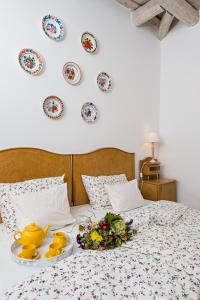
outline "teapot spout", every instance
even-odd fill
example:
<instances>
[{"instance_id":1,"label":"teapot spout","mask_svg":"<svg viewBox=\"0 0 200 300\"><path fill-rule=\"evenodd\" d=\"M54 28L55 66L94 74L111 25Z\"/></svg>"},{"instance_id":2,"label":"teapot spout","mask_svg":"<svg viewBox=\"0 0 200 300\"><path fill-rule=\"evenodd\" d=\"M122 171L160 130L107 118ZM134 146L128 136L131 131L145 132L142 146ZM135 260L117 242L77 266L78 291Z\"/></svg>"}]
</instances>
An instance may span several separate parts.
<instances>
[{"instance_id":1,"label":"teapot spout","mask_svg":"<svg viewBox=\"0 0 200 300\"><path fill-rule=\"evenodd\" d=\"M46 238L46 236L50 227L50 225L47 225L44 229L43 231Z\"/></svg>"}]
</instances>

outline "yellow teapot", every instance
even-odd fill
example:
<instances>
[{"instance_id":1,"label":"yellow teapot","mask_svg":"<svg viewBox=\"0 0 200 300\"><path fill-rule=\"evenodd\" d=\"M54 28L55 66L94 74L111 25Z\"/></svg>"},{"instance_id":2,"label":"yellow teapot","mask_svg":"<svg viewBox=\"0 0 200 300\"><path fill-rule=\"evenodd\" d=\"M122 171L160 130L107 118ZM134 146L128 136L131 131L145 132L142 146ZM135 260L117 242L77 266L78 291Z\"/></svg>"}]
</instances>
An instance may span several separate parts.
<instances>
[{"instance_id":1,"label":"yellow teapot","mask_svg":"<svg viewBox=\"0 0 200 300\"><path fill-rule=\"evenodd\" d=\"M48 232L50 226L48 225L43 229L39 228L41 227L39 226L34 223L31 224L25 227L23 231L16 231L14 235L14 239L20 244L24 246L27 245L33 244L37 247L39 247L42 243L44 239L45 239ZM20 235L20 238L16 237Z\"/></svg>"}]
</instances>

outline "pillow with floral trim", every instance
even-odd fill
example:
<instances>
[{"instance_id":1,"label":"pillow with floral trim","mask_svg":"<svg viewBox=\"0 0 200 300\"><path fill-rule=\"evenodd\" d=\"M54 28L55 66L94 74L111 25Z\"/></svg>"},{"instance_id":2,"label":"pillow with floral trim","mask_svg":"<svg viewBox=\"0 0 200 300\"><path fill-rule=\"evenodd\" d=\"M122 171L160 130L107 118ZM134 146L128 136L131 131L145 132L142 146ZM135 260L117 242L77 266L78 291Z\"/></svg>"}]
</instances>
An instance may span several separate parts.
<instances>
[{"instance_id":1,"label":"pillow with floral trim","mask_svg":"<svg viewBox=\"0 0 200 300\"><path fill-rule=\"evenodd\" d=\"M23 182L11 183L0 183L0 211L3 222L5 227L8 234L12 234L16 229L16 221L15 210L10 197L9 193L11 193L16 196L27 193L40 191L48 189L54 187L52 186L60 185L64 183L64 177L66 175L62 175L64 176L55 177L44 178L29 180Z\"/></svg>"},{"instance_id":2,"label":"pillow with floral trim","mask_svg":"<svg viewBox=\"0 0 200 300\"><path fill-rule=\"evenodd\" d=\"M125 174L119 174L121 175L101 176L90 176L82 175L82 180L88 196L90 203L94 208L98 208L102 207L111 206L111 204L109 200L108 194L105 189L104 185L107 184L111 185L114 184L121 184L127 182L127 179Z\"/></svg>"}]
</instances>

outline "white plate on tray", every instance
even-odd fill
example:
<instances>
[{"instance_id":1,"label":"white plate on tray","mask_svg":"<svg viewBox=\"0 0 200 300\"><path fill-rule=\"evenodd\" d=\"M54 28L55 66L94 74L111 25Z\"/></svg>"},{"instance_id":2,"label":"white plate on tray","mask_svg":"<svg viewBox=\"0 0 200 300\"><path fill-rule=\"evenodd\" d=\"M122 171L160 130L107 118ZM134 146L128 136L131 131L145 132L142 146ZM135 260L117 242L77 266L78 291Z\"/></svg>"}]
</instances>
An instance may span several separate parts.
<instances>
[{"instance_id":1,"label":"white plate on tray","mask_svg":"<svg viewBox=\"0 0 200 300\"><path fill-rule=\"evenodd\" d=\"M40 254L40 258L36 260L19 258L17 255L21 252L22 246L18 243L16 241L12 243L11 248L11 253L13 261L21 265L27 266L40 267L44 267L49 266L71 255L73 251L73 244L72 240L68 234L67 237L68 242L67 246L63 248L61 254L57 256L47 259L43 255L48 251L49 247L49 246L52 242L53 238L53 234L49 233L46 238L42 245L38 249L38 250Z\"/></svg>"}]
</instances>

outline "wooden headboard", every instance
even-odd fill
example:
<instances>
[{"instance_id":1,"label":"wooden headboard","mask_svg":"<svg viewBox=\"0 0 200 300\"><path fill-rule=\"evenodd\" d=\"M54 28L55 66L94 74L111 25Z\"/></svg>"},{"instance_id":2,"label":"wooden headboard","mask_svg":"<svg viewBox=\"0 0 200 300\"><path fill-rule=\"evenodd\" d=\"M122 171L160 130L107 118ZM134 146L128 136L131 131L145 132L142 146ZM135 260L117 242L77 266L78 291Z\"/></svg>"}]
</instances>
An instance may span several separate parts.
<instances>
[{"instance_id":1,"label":"wooden headboard","mask_svg":"<svg viewBox=\"0 0 200 300\"><path fill-rule=\"evenodd\" d=\"M0 183L9 183L20 182L32 179L65 175L65 179L67 183L69 201L71 206L89 203L89 201L82 182L81 175L88 175L92 176L105 175L126 174L128 180L135 179L135 164L134 153L130 153L114 148L107 148L101 149L85 154L58 154L39 149L31 148L15 148L0 151Z\"/></svg>"},{"instance_id":2,"label":"wooden headboard","mask_svg":"<svg viewBox=\"0 0 200 300\"><path fill-rule=\"evenodd\" d=\"M27 180L39 178L51 177L58 176L65 174L65 180L68 184L68 195L70 203L72 204L71 183L71 155L64 155L52 153L44 150L32 148L16 148L0 151L0 183L10 183L21 182Z\"/></svg>"},{"instance_id":3,"label":"wooden headboard","mask_svg":"<svg viewBox=\"0 0 200 300\"><path fill-rule=\"evenodd\" d=\"M126 174L128 180L135 179L135 162L133 153L128 153L119 149L113 148L105 148L101 149L85 154L73 155L73 173L72 186L72 198L74 205L79 205L89 203L89 201L84 187L82 181L81 175L97 176L104 175L111 175Z\"/></svg>"}]
</instances>

